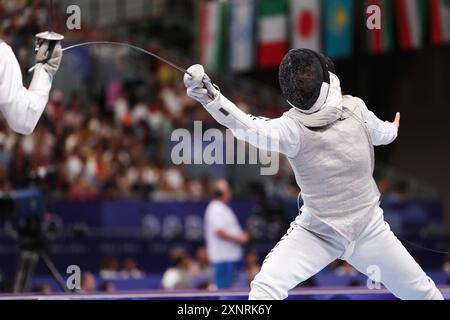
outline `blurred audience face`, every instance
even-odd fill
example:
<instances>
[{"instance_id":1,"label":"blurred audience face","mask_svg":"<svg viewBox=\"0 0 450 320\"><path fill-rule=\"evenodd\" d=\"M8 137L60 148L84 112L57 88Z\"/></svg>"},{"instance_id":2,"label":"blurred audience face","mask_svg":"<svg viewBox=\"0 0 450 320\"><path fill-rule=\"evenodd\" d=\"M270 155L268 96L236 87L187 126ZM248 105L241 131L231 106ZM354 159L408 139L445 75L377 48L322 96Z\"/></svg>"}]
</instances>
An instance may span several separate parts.
<instances>
[{"instance_id":1,"label":"blurred audience face","mask_svg":"<svg viewBox=\"0 0 450 320\"><path fill-rule=\"evenodd\" d=\"M173 267L182 269L187 270L191 264L191 260L189 256L185 250L181 248L175 248L171 251L170 256L170 260L171 264Z\"/></svg>"},{"instance_id":2,"label":"blurred audience face","mask_svg":"<svg viewBox=\"0 0 450 320\"><path fill-rule=\"evenodd\" d=\"M246 254L245 259L245 264L247 267L252 266L259 265L259 261L258 255L256 251L250 251Z\"/></svg>"},{"instance_id":3,"label":"blurred audience face","mask_svg":"<svg viewBox=\"0 0 450 320\"><path fill-rule=\"evenodd\" d=\"M106 282L104 283L103 283L100 289L101 292L108 293L112 293L116 292L116 288L114 284L115 283L110 282Z\"/></svg>"},{"instance_id":4,"label":"blurred audience face","mask_svg":"<svg viewBox=\"0 0 450 320\"><path fill-rule=\"evenodd\" d=\"M85 272L82 274L81 287L82 291L89 293L91 292L95 292L96 290L97 285L96 283L96 279L93 273L89 272Z\"/></svg>"},{"instance_id":5,"label":"blurred audience face","mask_svg":"<svg viewBox=\"0 0 450 320\"><path fill-rule=\"evenodd\" d=\"M209 261L207 252L206 248L202 247L203 248L199 248L196 252L196 262L202 267L208 266L209 265Z\"/></svg>"},{"instance_id":6,"label":"blurred audience face","mask_svg":"<svg viewBox=\"0 0 450 320\"><path fill-rule=\"evenodd\" d=\"M136 269L137 269L137 263L135 259L131 258L128 258L124 260L123 265L123 269L126 271L132 271Z\"/></svg>"},{"instance_id":7,"label":"blurred audience face","mask_svg":"<svg viewBox=\"0 0 450 320\"><path fill-rule=\"evenodd\" d=\"M45 283L40 283L42 284L38 284L32 289L32 293L49 294L51 294L51 289L49 285Z\"/></svg>"},{"instance_id":8,"label":"blurred audience face","mask_svg":"<svg viewBox=\"0 0 450 320\"><path fill-rule=\"evenodd\" d=\"M117 271L119 266L118 259L114 257L110 256L106 256L108 257L104 257L102 263L102 269L104 270L113 271Z\"/></svg>"},{"instance_id":9,"label":"blurred audience face","mask_svg":"<svg viewBox=\"0 0 450 320\"><path fill-rule=\"evenodd\" d=\"M215 182L213 189L214 195L216 199L221 201L225 203L229 203L230 202L232 198L232 194L231 189L227 181L225 180L219 180Z\"/></svg>"}]
</instances>

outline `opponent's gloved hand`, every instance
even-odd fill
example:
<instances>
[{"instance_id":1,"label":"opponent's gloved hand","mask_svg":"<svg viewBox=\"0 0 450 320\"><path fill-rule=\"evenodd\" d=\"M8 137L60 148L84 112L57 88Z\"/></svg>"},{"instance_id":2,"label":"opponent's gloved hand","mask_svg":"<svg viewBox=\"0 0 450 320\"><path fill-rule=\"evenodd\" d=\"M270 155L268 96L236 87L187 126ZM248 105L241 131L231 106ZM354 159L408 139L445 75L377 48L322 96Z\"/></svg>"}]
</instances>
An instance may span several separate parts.
<instances>
[{"instance_id":1,"label":"opponent's gloved hand","mask_svg":"<svg viewBox=\"0 0 450 320\"><path fill-rule=\"evenodd\" d=\"M37 41L36 66L42 65L45 71L47 71L52 77L56 73L59 68L63 53L61 45L59 41L53 41L38 39Z\"/></svg>"},{"instance_id":2,"label":"opponent's gloved hand","mask_svg":"<svg viewBox=\"0 0 450 320\"><path fill-rule=\"evenodd\" d=\"M187 70L191 75L186 74L184 77L184 83L187 88L187 95L200 103L205 106L214 101L220 93L218 89L211 81L211 80L207 74L206 76L203 66L199 65L194 65Z\"/></svg>"}]
</instances>

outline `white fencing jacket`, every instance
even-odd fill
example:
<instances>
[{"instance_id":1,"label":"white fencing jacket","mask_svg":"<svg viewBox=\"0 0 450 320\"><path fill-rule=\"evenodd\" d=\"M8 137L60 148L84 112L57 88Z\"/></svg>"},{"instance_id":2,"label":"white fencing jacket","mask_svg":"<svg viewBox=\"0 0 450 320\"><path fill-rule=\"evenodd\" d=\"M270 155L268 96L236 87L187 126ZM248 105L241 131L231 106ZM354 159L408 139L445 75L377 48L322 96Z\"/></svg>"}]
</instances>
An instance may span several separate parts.
<instances>
[{"instance_id":1,"label":"white fencing jacket","mask_svg":"<svg viewBox=\"0 0 450 320\"><path fill-rule=\"evenodd\" d=\"M11 48L7 44L0 40L0 111L6 119L10 127L17 133L27 135L33 132L43 112L48 101L52 81L52 77L40 65L35 69L33 79L28 90L23 85L22 75L19 64Z\"/></svg>"},{"instance_id":2,"label":"white fencing jacket","mask_svg":"<svg viewBox=\"0 0 450 320\"><path fill-rule=\"evenodd\" d=\"M351 96L344 96L342 102L347 115L342 119L327 127L318 129L310 129L286 114L280 118L271 120L247 115L221 94L205 107L218 122L232 130L237 139L246 141L256 147L270 151L279 152L287 156L295 174L304 204L300 211L309 213L329 225L336 231L351 241L356 240L372 217L379 202L380 195L373 177L374 157L373 146L386 145L394 141L398 133L397 127L391 123L379 120L366 106L362 100Z\"/></svg>"}]
</instances>

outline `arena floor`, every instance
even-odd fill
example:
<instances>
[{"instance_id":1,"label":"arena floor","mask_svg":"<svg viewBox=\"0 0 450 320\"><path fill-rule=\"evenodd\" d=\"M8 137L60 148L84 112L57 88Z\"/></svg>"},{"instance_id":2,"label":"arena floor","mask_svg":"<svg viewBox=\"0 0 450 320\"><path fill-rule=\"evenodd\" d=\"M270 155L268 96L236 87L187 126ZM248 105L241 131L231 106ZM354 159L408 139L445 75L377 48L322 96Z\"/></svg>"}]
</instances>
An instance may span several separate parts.
<instances>
[{"instance_id":1,"label":"arena floor","mask_svg":"<svg viewBox=\"0 0 450 320\"><path fill-rule=\"evenodd\" d=\"M43 295L22 294L18 295L0 295L0 300L246 300L248 296L248 291L231 290L225 291L179 291L175 292L159 291L151 291L123 292L111 294L65 294ZM394 296L384 289L380 290L370 290L364 287L357 287L351 288L345 287L332 287L328 288L317 288L297 289L291 292L289 300L395 300ZM445 299L450 300L450 287L440 287Z\"/></svg>"}]
</instances>

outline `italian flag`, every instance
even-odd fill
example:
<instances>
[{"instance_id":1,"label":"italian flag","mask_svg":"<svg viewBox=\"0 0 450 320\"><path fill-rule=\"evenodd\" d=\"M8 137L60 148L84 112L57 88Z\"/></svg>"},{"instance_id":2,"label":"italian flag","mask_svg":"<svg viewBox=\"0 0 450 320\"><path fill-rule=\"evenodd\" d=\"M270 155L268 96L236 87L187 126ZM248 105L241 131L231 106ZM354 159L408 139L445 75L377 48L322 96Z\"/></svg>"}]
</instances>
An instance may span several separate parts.
<instances>
[{"instance_id":1,"label":"italian flag","mask_svg":"<svg viewBox=\"0 0 450 320\"><path fill-rule=\"evenodd\" d=\"M393 4L391 0L368 0L366 3L365 9L369 6L374 5L378 6L381 10L381 30L379 29L368 30L368 48L370 53L375 54L380 54L392 50L394 47L394 27Z\"/></svg>"},{"instance_id":2,"label":"italian flag","mask_svg":"<svg viewBox=\"0 0 450 320\"><path fill-rule=\"evenodd\" d=\"M288 49L288 41L287 26L288 22L287 15L287 4L286 0L260 0L258 4L258 13L259 17L258 26L258 65L262 68L268 68L277 67L283 58Z\"/></svg>"},{"instance_id":3,"label":"italian flag","mask_svg":"<svg viewBox=\"0 0 450 320\"><path fill-rule=\"evenodd\" d=\"M427 1L429 0L396 0L397 18L398 22L399 42L400 49L409 50L420 48L424 42L426 33Z\"/></svg>"},{"instance_id":4,"label":"italian flag","mask_svg":"<svg viewBox=\"0 0 450 320\"><path fill-rule=\"evenodd\" d=\"M431 29L431 39L432 43L437 44L441 44L446 42L450 42L450 0L430 0L430 7Z\"/></svg>"},{"instance_id":5,"label":"italian flag","mask_svg":"<svg viewBox=\"0 0 450 320\"><path fill-rule=\"evenodd\" d=\"M209 2L205 3L202 3L200 9L200 59L203 66L210 72L215 72L220 71L224 63L225 18L225 4L222 2Z\"/></svg>"}]
</instances>

